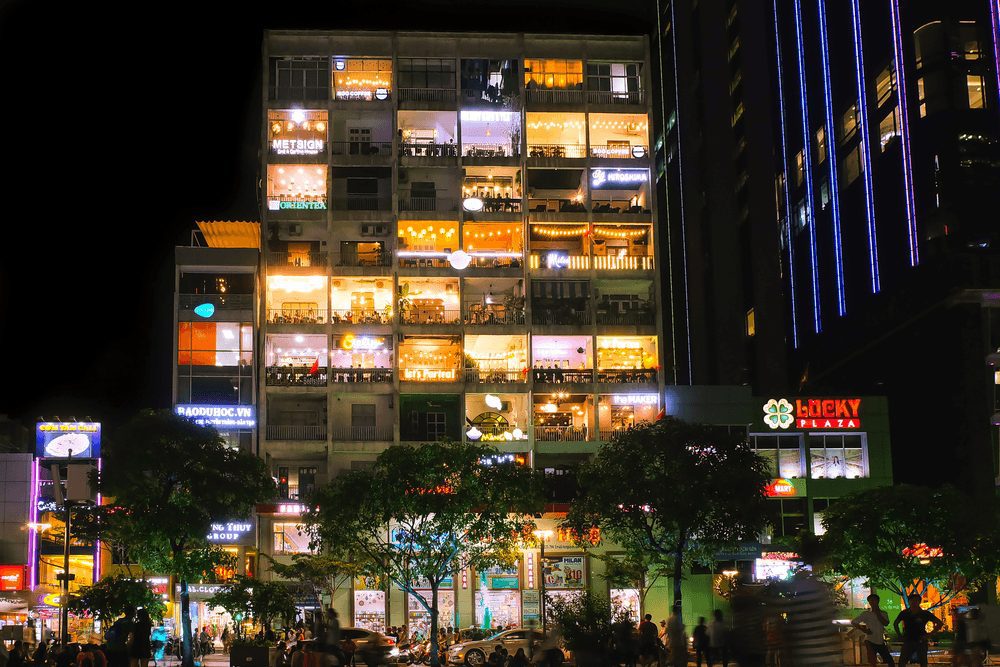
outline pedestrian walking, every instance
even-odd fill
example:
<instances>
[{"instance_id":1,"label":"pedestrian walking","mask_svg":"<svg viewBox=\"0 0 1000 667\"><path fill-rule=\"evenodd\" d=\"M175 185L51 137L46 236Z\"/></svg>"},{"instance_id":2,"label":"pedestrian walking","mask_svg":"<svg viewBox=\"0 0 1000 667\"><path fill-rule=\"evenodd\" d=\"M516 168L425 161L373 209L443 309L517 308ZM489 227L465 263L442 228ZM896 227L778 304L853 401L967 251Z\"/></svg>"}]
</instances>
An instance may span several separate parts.
<instances>
[{"instance_id":1,"label":"pedestrian walking","mask_svg":"<svg viewBox=\"0 0 1000 667\"><path fill-rule=\"evenodd\" d=\"M912 661L919 663L923 667L927 667L928 635L926 628L927 623L931 623L933 628L931 632L936 632L942 628L944 624L934 615L920 607L922 596L914 593L907 596L908 608L903 610L895 619L893 626L896 633L902 640L899 663L899 667L904 667ZM903 633L900 633L899 624L903 624Z\"/></svg>"},{"instance_id":2,"label":"pedestrian walking","mask_svg":"<svg viewBox=\"0 0 1000 667\"><path fill-rule=\"evenodd\" d=\"M763 667L766 650L764 638L764 603L760 596L743 587L736 589L730 601L733 613L733 628L729 642L734 659L742 667Z\"/></svg>"},{"instance_id":3,"label":"pedestrian walking","mask_svg":"<svg viewBox=\"0 0 1000 667\"><path fill-rule=\"evenodd\" d=\"M894 660L885 641L885 629L889 623L888 614L880 608L880 597L873 593L867 597L869 608L851 620L851 625L865 633L864 643L870 667L877 667L878 657L881 657L888 667L894 667Z\"/></svg>"},{"instance_id":4,"label":"pedestrian walking","mask_svg":"<svg viewBox=\"0 0 1000 667\"><path fill-rule=\"evenodd\" d=\"M670 651L670 664L674 667L686 667L688 662L687 639L683 622L680 604L675 603L673 610L667 622L667 634Z\"/></svg>"},{"instance_id":5,"label":"pedestrian walking","mask_svg":"<svg viewBox=\"0 0 1000 667\"><path fill-rule=\"evenodd\" d=\"M132 637L129 646L129 653L130 667L147 667L152 655L151 641L152 623L148 611L141 608L137 613L135 622L132 629Z\"/></svg>"},{"instance_id":6,"label":"pedestrian walking","mask_svg":"<svg viewBox=\"0 0 1000 667\"><path fill-rule=\"evenodd\" d=\"M707 663L708 667L713 667L716 661L719 661L723 667L728 667L729 662L728 649L728 629L723 620L723 615L721 610L714 610L713 615L713 620L708 626L707 632L709 644L709 649L707 655Z\"/></svg>"},{"instance_id":7,"label":"pedestrian walking","mask_svg":"<svg viewBox=\"0 0 1000 667\"><path fill-rule=\"evenodd\" d=\"M697 667L701 667L703 658L707 659L709 647L708 630L705 617L698 617L698 623L692 631L692 648L694 649L696 662Z\"/></svg>"},{"instance_id":8,"label":"pedestrian walking","mask_svg":"<svg viewBox=\"0 0 1000 667\"><path fill-rule=\"evenodd\" d=\"M783 601L784 610L787 615L785 630L788 652L789 664L799 667L827 667L841 664L841 650L837 628L833 623L835 610L828 587L814 579L808 571L800 570L795 575L789 587L790 597Z\"/></svg>"}]
</instances>

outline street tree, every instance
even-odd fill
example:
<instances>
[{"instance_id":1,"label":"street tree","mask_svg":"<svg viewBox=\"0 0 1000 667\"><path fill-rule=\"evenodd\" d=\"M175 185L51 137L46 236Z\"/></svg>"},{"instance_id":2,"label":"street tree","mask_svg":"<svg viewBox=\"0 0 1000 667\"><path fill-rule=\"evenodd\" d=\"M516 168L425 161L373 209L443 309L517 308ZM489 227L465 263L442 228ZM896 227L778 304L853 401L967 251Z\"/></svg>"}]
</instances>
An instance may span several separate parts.
<instances>
[{"instance_id":1,"label":"street tree","mask_svg":"<svg viewBox=\"0 0 1000 667\"><path fill-rule=\"evenodd\" d=\"M162 619L165 609L165 605L160 595L154 592L145 580L133 578L123 574L112 576L106 576L91 586L82 587L80 591L71 597L69 605L70 611L79 614L89 614L103 623L108 623L128 612L140 608L145 609L155 621Z\"/></svg>"},{"instance_id":2,"label":"street tree","mask_svg":"<svg viewBox=\"0 0 1000 667\"><path fill-rule=\"evenodd\" d=\"M349 584L354 577L367 574L364 566L364 559L359 559L356 553L345 559L336 558L326 553L292 555L291 562L283 562L264 555L270 562L271 571L283 579L300 582L305 585L316 598L321 598L325 594L329 596L331 601L335 598L338 590L345 584Z\"/></svg>"},{"instance_id":3,"label":"street tree","mask_svg":"<svg viewBox=\"0 0 1000 667\"><path fill-rule=\"evenodd\" d=\"M200 426L169 411L142 411L110 438L104 448L104 470L100 479L101 493L115 500L108 512L119 513L131 537L140 536L141 542L133 548L133 555L146 569L174 576L179 583L184 667L193 667L189 585L210 575L216 567L231 565L231 557L206 540L212 522L224 518L247 518L256 503L274 497L275 486L262 461L252 454L228 447L214 429Z\"/></svg>"},{"instance_id":4,"label":"street tree","mask_svg":"<svg viewBox=\"0 0 1000 667\"><path fill-rule=\"evenodd\" d=\"M247 618L261 626L265 633L271 628L274 620L290 621L296 614L295 600L287 586L278 581L264 581L243 575L238 575L223 586L207 603L221 607L237 620L235 630L238 638L242 638L242 624L239 619Z\"/></svg>"},{"instance_id":5,"label":"street tree","mask_svg":"<svg viewBox=\"0 0 1000 667\"><path fill-rule=\"evenodd\" d=\"M923 596L931 584L942 594L933 607L944 605L961 593L977 588L1000 575L1000 514L996 500L975 500L951 486L932 489L902 484L861 491L839 498L826 509L822 518L825 531L819 542L825 568L849 578L864 577L871 586L889 590L902 598L913 593Z\"/></svg>"},{"instance_id":6,"label":"street tree","mask_svg":"<svg viewBox=\"0 0 1000 667\"><path fill-rule=\"evenodd\" d=\"M591 555L604 563L604 572L602 576L612 589L636 589L639 594L640 610L645 609L645 600L652 587L662 578L670 576L671 570L656 554L648 550L638 548L636 542L624 545L625 553L592 553Z\"/></svg>"},{"instance_id":7,"label":"street tree","mask_svg":"<svg viewBox=\"0 0 1000 667\"><path fill-rule=\"evenodd\" d=\"M751 450L744 438L717 428L667 417L652 423L641 424L616 435L601 447L594 458L581 466L578 475L579 493L570 506L565 525L584 536L592 526L600 526L603 537L623 546L627 553L648 554L650 568L666 567L672 580L674 604L681 602L684 569L694 563L710 564L717 552L742 540L755 540L767 525L765 488L770 480L767 462Z\"/></svg>"},{"instance_id":8,"label":"street tree","mask_svg":"<svg viewBox=\"0 0 1000 667\"><path fill-rule=\"evenodd\" d=\"M493 449L476 443L439 442L417 446L394 446L381 453L370 470L346 471L316 493L313 508L306 516L306 525L315 545L337 559L353 553L361 555L367 568L381 573L419 603L430 616L431 664L438 665L438 592L444 580L458 576L468 566L480 570L493 566L514 566L520 555L521 537L532 525L527 513L539 510L539 490L531 470L511 464L489 464Z\"/></svg>"}]
</instances>

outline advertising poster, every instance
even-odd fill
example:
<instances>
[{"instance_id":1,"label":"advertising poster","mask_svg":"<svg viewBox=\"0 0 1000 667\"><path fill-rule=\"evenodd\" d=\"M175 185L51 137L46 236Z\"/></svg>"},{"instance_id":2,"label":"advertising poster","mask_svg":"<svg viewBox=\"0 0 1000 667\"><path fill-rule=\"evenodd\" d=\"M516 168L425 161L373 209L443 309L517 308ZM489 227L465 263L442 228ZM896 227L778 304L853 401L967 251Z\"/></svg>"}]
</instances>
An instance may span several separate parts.
<instances>
[{"instance_id":1,"label":"advertising poster","mask_svg":"<svg viewBox=\"0 0 1000 667\"><path fill-rule=\"evenodd\" d=\"M377 632L384 632L386 628L386 603L385 592L380 590L354 590L354 626L371 630Z\"/></svg>"},{"instance_id":2,"label":"advertising poster","mask_svg":"<svg viewBox=\"0 0 1000 667\"><path fill-rule=\"evenodd\" d=\"M546 562L542 564L543 573L546 588L559 589L570 589L577 590L582 589L586 586L584 556L546 557Z\"/></svg>"},{"instance_id":3,"label":"advertising poster","mask_svg":"<svg viewBox=\"0 0 1000 667\"><path fill-rule=\"evenodd\" d=\"M522 615L524 625L527 626L540 622L540 594L538 590L524 590L522 593L522 604L523 608Z\"/></svg>"},{"instance_id":4,"label":"advertising poster","mask_svg":"<svg viewBox=\"0 0 1000 667\"><path fill-rule=\"evenodd\" d=\"M100 458L101 428L101 422L39 422L36 426L36 457L61 459L70 458Z\"/></svg>"}]
</instances>

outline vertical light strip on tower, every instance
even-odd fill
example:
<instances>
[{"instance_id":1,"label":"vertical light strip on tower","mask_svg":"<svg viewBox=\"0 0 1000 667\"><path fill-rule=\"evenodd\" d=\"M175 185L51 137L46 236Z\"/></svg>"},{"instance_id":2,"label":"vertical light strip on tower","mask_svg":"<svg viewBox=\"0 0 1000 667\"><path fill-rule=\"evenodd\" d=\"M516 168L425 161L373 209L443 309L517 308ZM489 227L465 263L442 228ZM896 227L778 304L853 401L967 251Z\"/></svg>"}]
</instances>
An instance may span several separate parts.
<instances>
[{"instance_id":1,"label":"vertical light strip on tower","mask_svg":"<svg viewBox=\"0 0 1000 667\"><path fill-rule=\"evenodd\" d=\"M992 29L992 36L994 55L994 69L997 79L997 86L998 104L1000 104L1000 0L989 0Z\"/></svg>"},{"instance_id":2,"label":"vertical light strip on tower","mask_svg":"<svg viewBox=\"0 0 1000 667\"><path fill-rule=\"evenodd\" d=\"M870 263L871 287L872 293L880 292L879 266L875 220L873 181L870 169L871 163L871 153L865 72L860 11L860 0L851 0L857 84L859 107L861 142L863 163L862 174L864 184Z\"/></svg>"},{"instance_id":3,"label":"vertical light strip on tower","mask_svg":"<svg viewBox=\"0 0 1000 667\"><path fill-rule=\"evenodd\" d=\"M38 584L38 552L40 548L39 542L38 519L38 510L39 490L41 482L40 477L40 459L33 458L31 469L31 486L29 494L29 522L31 527L28 534L28 565L29 569L28 586L33 590Z\"/></svg>"},{"instance_id":4,"label":"vertical light strip on tower","mask_svg":"<svg viewBox=\"0 0 1000 667\"><path fill-rule=\"evenodd\" d=\"M811 276L815 333L821 332L822 328L820 301L815 219L813 212L814 198L812 174L810 133L803 33L803 25L801 11L801 0L794 0L794 10L797 46L798 74L799 79L803 144L802 150L804 178L806 186L806 222L809 234L811 262Z\"/></svg>"},{"instance_id":5,"label":"vertical light strip on tower","mask_svg":"<svg viewBox=\"0 0 1000 667\"><path fill-rule=\"evenodd\" d=\"M840 214L836 142L829 55L828 34L825 0L817 0L817 6L821 44L821 56L823 71L824 97L826 117L825 130L826 157L829 175L828 187L831 207L835 261L835 274L838 302L838 314L843 317L846 313Z\"/></svg>"},{"instance_id":6,"label":"vertical light strip on tower","mask_svg":"<svg viewBox=\"0 0 1000 667\"><path fill-rule=\"evenodd\" d=\"M792 229L793 222L789 186L789 171L785 116L784 88L781 44L778 7L777 0L774 0L773 6L774 16L779 113L782 165L784 180L783 188L787 236L791 311L793 347L798 348L798 333L794 252L794 247Z\"/></svg>"},{"instance_id":7,"label":"vertical light strip on tower","mask_svg":"<svg viewBox=\"0 0 1000 667\"><path fill-rule=\"evenodd\" d=\"M916 266L920 262L915 208L908 114L908 99L907 99L901 19L898 0L890 0L890 9L893 35L894 69L897 87L897 94L900 110L900 127L905 200L909 240L910 266Z\"/></svg>"}]
</instances>

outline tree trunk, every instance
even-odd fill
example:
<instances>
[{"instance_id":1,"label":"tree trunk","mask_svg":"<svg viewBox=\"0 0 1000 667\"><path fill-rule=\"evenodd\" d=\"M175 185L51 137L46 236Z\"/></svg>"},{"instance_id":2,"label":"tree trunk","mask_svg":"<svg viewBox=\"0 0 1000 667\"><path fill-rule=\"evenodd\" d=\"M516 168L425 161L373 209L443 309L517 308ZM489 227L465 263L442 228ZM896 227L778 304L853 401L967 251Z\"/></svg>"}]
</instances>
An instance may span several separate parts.
<instances>
[{"instance_id":1,"label":"tree trunk","mask_svg":"<svg viewBox=\"0 0 1000 667\"><path fill-rule=\"evenodd\" d=\"M431 585L431 595L432 595L430 612L431 616L430 635L430 663L431 667L437 667L440 665L439 656L438 633L438 584L432 580Z\"/></svg>"},{"instance_id":2,"label":"tree trunk","mask_svg":"<svg viewBox=\"0 0 1000 667\"><path fill-rule=\"evenodd\" d=\"M192 647L192 636L190 610L190 600L187 580L182 578L181 583L181 614L182 636L182 667L194 667Z\"/></svg>"},{"instance_id":3,"label":"tree trunk","mask_svg":"<svg viewBox=\"0 0 1000 667\"><path fill-rule=\"evenodd\" d=\"M678 618L682 620L681 608L682 596L682 584L683 570L684 550L686 546L686 537L681 537L678 542L676 551L674 556L673 579L673 608L677 610Z\"/></svg>"}]
</instances>

